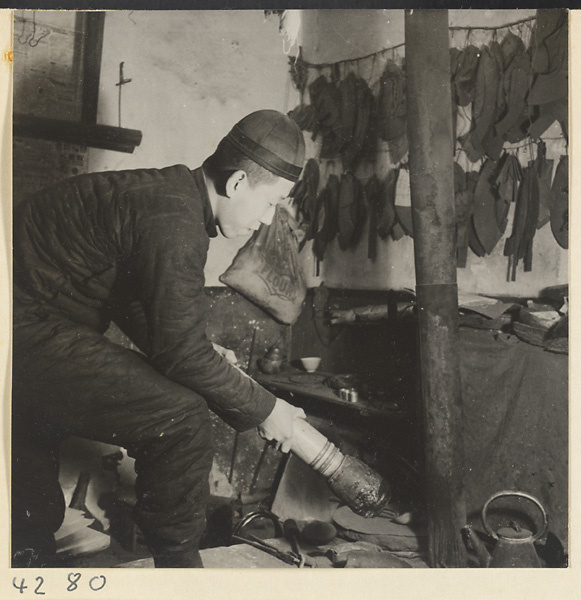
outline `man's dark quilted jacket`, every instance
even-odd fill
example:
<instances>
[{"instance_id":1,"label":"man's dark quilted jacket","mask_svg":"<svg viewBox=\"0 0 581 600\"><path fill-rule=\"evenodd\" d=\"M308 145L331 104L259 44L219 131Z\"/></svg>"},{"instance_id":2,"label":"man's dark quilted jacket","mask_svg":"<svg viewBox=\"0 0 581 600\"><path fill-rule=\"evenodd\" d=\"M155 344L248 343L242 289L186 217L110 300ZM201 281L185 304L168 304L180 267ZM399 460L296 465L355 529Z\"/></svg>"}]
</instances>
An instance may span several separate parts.
<instances>
[{"instance_id":1,"label":"man's dark quilted jacket","mask_svg":"<svg viewBox=\"0 0 581 600\"><path fill-rule=\"evenodd\" d=\"M203 396L211 409L239 431L259 425L270 413L275 403L274 396L240 373L215 351L205 334L208 305L204 290L204 270L210 238L217 234L201 168L195 171L180 165L158 170L150 169L82 175L47 189L18 205L14 215L14 328L17 337L19 323L29 323L55 314L104 333L112 319L126 331L135 333L131 336L157 371ZM94 357L95 385L99 385L99 355Z\"/></svg>"}]
</instances>

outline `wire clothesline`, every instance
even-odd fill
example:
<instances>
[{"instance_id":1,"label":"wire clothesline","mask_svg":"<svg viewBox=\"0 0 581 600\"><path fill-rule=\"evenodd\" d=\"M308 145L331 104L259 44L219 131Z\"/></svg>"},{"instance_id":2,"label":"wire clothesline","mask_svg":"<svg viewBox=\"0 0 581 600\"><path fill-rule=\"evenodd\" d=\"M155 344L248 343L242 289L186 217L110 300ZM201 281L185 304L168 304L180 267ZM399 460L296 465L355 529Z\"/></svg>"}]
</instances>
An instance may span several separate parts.
<instances>
[{"instance_id":1,"label":"wire clothesline","mask_svg":"<svg viewBox=\"0 0 581 600\"><path fill-rule=\"evenodd\" d=\"M311 68L322 69L337 66L346 63L353 63L366 60L398 49L405 46L405 42L402 42L376 51L360 57L345 59L339 61L324 63L312 63L301 58L300 54L293 59L296 62L300 61L303 66L307 68ZM499 26L453 26L449 27L449 31L465 31L469 34L470 32L478 30L491 31L497 31L513 27L536 20L535 15Z\"/></svg>"},{"instance_id":2,"label":"wire clothesline","mask_svg":"<svg viewBox=\"0 0 581 600\"><path fill-rule=\"evenodd\" d=\"M534 16L524 18L516 21L499 26L450 26L448 30L459 31L486 30L492 30L496 31L509 28L529 22L533 21L537 18Z\"/></svg>"},{"instance_id":3,"label":"wire clothesline","mask_svg":"<svg viewBox=\"0 0 581 600\"><path fill-rule=\"evenodd\" d=\"M366 60L377 56L397 49L406 45L404 41L395 45L388 47L382 49L366 55L360 57L340 60L330 63L312 63L305 60L301 58L296 58L305 66L309 68L320 68L333 67L340 64L347 63L351 63Z\"/></svg>"}]
</instances>

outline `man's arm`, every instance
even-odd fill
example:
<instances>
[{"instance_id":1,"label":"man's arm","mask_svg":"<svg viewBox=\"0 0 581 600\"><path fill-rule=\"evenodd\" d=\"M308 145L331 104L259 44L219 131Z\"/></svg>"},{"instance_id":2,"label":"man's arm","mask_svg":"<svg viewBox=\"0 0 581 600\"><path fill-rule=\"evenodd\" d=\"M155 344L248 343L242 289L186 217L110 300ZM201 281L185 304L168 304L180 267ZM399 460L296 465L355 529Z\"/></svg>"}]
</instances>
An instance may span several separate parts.
<instances>
[{"instance_id":1,"label":"man's arm","mask_svg":"<svg viewBox=\"0 0 581 600\"><path fill-rule=\"evenodd\" d=\"M215 351L205 332L208 315L208 301L204 289L204 269L209 241L201 214L197 213L191 197L165 196L161 202L153 198L144 198L141 194L135 196L139 211L133 211L131 228L126 228L122 247L129 248L126 265L127 277L132 279L132 284L143 307L148 333L146 342L150 363L167 377L202 395L208 403L209 407L234 428L244 430L262 424L273 411L276 399L272 394L241 373ZM133 198L125 196L124 203L130 206Z\"/></svg>"}]
</instances>

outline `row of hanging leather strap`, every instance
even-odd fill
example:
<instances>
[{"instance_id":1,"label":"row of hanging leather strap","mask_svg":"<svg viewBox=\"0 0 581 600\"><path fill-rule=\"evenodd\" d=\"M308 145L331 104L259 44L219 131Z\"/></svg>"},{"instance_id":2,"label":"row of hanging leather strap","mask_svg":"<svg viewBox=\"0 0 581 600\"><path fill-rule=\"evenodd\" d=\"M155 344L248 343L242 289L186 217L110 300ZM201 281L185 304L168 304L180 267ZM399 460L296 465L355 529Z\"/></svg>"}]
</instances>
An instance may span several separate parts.
<instances>
[{"instance_id":1,"label":"row of hanging leather strap","mask_svg":"<svg viewBox=\"0 0 581 600\"><path fill-rule=\"evenodd\" d=\"M318 260L323 260L328 245L337 238L339 247L343 250L357 246L363 236L364 230L368 229L368 258L375 260L377 253L377 242L378 236L385 241L390 235L394 240L412 234L411 217L411 207L395 207L396 186L401 169L392 169L383 180L374 175L365 182L361 181L349 171L339 176L330 174L325 185L319 193L319 167L317 159L309 159L306 163L302 179L298 183L292 193L306 234L303 243L314 239L313 250Z\"/></svg>"},{"instance_id":2,"label":"row of hanging leather strap","mask_svg":"<svg viewBox=\"0 0 581 600\"><path fill-rule=\"evenodd\" d=\"M490 253L506 230L508 210L512 201L516 202L513 233L506 242L505 253L510 258L509 275L514 279L516 266L522 258L525 270L532 269L532 241L536 228L549 220L556 239L562 247L567 248L567 210L565 201L568 196L566 157L562 157L555 175L555 182L551 184L552 162L546 159L544 145L539 143L538 158L523 169L514 155L501 155L505 143L517 143L529 136L537 138L557 119L566 135L567 104L566 11L540 10L537 17L535 42L527 52L521 39L509 32L500 43L494 41L480 48L470 45L461 50L451 48L452 100L455 145L457 108L471 106L471 128L457 140L470 162L485 161L480 172L465 172L455 163L456 201L459 267L465 266L467 246L479 257ZM407 153L405 72L392 60L388 60L378 83L379 91L375 97L366 81L351 71L342 80L335 68L330 81L322 74L308 86L311 104L301 104L289 113L303 130L312 132L312 139L320 138L320 159L342 159L343 175L331 175L319 193L318 160L310 159L293 194L309 239L313 239L315 256L321 261L329 243L337 237L342 250L359 244L367 220L369 258L374 259L377 251L377 237L411 235L411 209L396 205L394 198L399 169L392 169L382 181L373 176L364 184L354 176L362 158L375 155L378 139L387 142L392 165L400 163ZM297 69L303 78L294 82L302 92L306 86L306 69Z\"/></svg>"},{"instance_id":3,"label":"row of hanging leather strap","mask_svg":"<svg viewBox=\"0 0 581 600\"><path fill-rule=\"evenodd\" d=\"M506 232L511 204L515 204L511 235L505 240L504 255L508 257L508 279L515 281L518 263L522 260L525 273L531 271L533 263L533 240L537 230L549 223L555 238L561 247L567 248L568 232L568 158L565 154L560 158L553 178L553 160L546 159L546 149L544 142L538 142L536 159L531 161L523 168L515 154L505 153L498 162L488 158L479 172L471 171L466 173L455 163L455 194L458 267L465 267L467 245L479 257L490 254Z\"/></svg>"},{"instance_id":4,"label":"row of hanging leather strap","mask_svg":"<svg viewBox=\"0 0 581 600\"><path fill-rule=\"evenodd\" d=\"M461 268L466 266L468 247L479 257L490 255L507 230L510 206L515 205L511 235L505 240L504 253L509 259L509 277L515 281L517 266L522 259L525 272L532 270L533 242L536 231L549 222L555 238L563 248L567 248L568 232L568 156L562 155L553 178L553 160L546 159L545 143L539 142L536 159L523 168L515 154L505 153L499 161L487 160L479 171L474 170L465 172L458 163L454 163L457 266ZM406 176L405 186L409 185L405 166L390 170L385 178L381 179L374 175L364 182L348 172L339 176L330 174L325 185L319 193L319 167L317 159L310 159L306 164L303 176L293 192L300 218L306 233L303 243L312 239L315 256L321 261L329 244L336 239L342 251L357 246L367 229L368 250L367 255L372 260L376 259L378 238L399 240L404 235L413 236L411 206L396 205L396 193L401 172Z\"/></svg>"}]
</instances>

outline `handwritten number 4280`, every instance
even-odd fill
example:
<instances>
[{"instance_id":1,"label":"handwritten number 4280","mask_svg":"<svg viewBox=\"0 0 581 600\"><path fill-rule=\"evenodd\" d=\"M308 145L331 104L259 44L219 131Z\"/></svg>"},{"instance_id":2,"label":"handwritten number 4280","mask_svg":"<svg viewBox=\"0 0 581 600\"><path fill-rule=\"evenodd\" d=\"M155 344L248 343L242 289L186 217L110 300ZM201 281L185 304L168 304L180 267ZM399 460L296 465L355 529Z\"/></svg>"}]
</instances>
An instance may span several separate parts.
<instances>
[{"instance_id":1,"label":"handwritten number 4280","mask_svg":"<svg viewBox=\"0 0 581 600\"><path fill-rule=\"evenodd\" d=\"M75 591L78 587L78 583L81 578L81 573L69 573L67 577L68 583L66 590L70 592ZM89 588L94 591L99 591L106 585L106 578L103 576L94 576L89 581ZM45 592L41 590L44 583L44 577L39 576L34 579L38 583L34 589L34 594L39 595L45 595ZM25 583L25 578L21 579L20 584L17 584L17 578L14 576L12 584L22 595L28 587Z\"/></svg>"}]
</instances>

